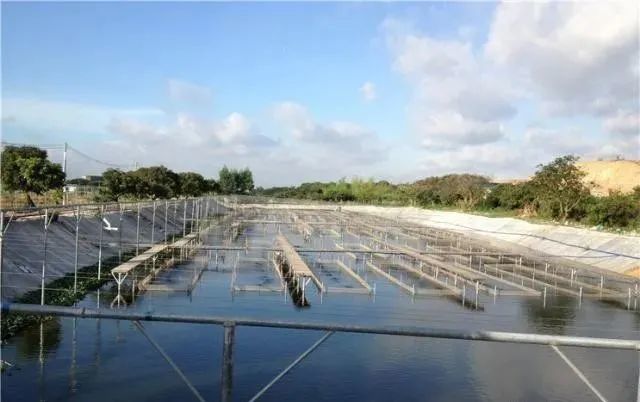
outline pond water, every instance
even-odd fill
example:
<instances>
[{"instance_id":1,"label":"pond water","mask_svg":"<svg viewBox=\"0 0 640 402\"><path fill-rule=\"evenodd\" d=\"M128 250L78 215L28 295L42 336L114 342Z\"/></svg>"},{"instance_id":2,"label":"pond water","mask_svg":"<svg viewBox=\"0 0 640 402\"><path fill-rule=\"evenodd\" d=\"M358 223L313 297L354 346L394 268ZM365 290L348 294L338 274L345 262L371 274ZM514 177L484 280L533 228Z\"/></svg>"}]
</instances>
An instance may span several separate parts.
<instances>
[{"instance_id":1,"label":"pond water","mask_svg":"<svg viewBox=\"0 0 640 402\"><path fill-rule=\"evenodd\" d=\"M133 303L122 309L149 312L291 320L309 322L407 326L476 330L493 330L635 339L640 339L640 315L636 309L550 293L544 301L539 297L479 295L478 305L464 305L449 296L421 294L417 297L366 266L359 258L338 257L377 290L374 294L331 291L331 287L353 289L361 286L335 264L335 255L302 256L330 289L321 295L311 283L305 292L311 306L297 309L286 292L231 292L232 281L238 285L277 287L281 283L266 252L227 252L224 261L210 252L202 251L162 274L155 282L175 285L178 290L196 275L200 277L192 292L148 292L138 295ZM260 401L363 401L594 401L599 400L550 347L544 346L360 334L335 333L264 394ZM188 388L136 327L129 321L57 318L23 332L2 346L2 359L14 365L2 374L2 400L9 401L104 401L127 400L182 401L195 400ZM264 328L237 327L235 334L232 399L238 401L248 400L322 336L325 332ZM148 333L167 353L206 400L220 400L221 391L223 327L197 324L143 323ZM563 351L609 401L635 401L638 378L638 352L562 347ZM423 289L433 289L432 285L390 264L388 270L394 278ZM79 305L109 309L113 295L105 291L88 295ZM274 235L249 226L233 244L272 239ZM294 245L305 245L301 235L282 229ZM212 232L204 244L220 244L223 233Z\"/></svg>"}]
</instances>

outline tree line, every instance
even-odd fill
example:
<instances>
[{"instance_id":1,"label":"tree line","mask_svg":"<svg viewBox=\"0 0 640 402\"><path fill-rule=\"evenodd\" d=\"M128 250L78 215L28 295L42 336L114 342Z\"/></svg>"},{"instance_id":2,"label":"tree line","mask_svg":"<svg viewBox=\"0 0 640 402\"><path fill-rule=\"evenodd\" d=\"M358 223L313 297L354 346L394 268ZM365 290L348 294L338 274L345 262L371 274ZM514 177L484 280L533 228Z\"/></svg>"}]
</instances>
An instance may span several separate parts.
<instances>
[{"instance_id":1,"label":"tree line","mask_svg":"<svg viewBox=\"0 0 640 402\"><path fill-rule=\"evenodd\" d=\"M100 185L99 195L100 201L116 201L124 199L158 199L182 197L197 197L207 193L226 194L250 194L254 189L252 172L247 168L241 170L231 169L225 166L220 170L218 180L204 178L200 173L188 172L177 173L163 166L152 166L126 172L116 169L109 169L104 172Z\"/></svg>"},{"instance_id":2,"label":"tree line","mask_svg":"<svg viewBox=\"0 0 640 402\"><path fill-rule=\"evenodd\" d=\"M185 172L177 173L164 166L151 166L129 171L124 171L117 169L109 169L104 172L100 180L96 201L117 201L127 199L152 199L186 197L196 197L207 193L226 194L251 194L254 190L253 174L249 169L231 169L225 166L220 170L218 179L206 178L197 172ZM0 183L3 191L14 192L23 192L28 205L35 206L30 194L41 194L53 190L61 195L63 186L74 182L79 184L83 182L77 179L67 180L61 165L48 160L46 151L33 146L6 146L0 155L1 165Z\"/></svg>"},{"instance_id":3,"label":"tree line","mask_svg":"<svg viewBox=\"0 0 640 402\"><path fill-rule=\"evenodd\" d=\"M219 171L218 179L206 178L195 172L177 173L163 166L144 167L131 171L108 169L102 175L96 201L112 201L185 197L196 197L207 193L226 194L256 194L274 197L343 202L355 202L382 205L409 205L430 208L442 208L489 212L497 214L537 217L564 222L570 221L612 228L627 228L640 229L640 185L630 194L612 192L603 198L590 195L589 184L584 182L585 173L576 166L577 157L568 155L539 166L531 180L519 183L494 184L487 177L470 174L452 174L427 178L410 183L395 184L385 181L355 179L324 183L320 182L304 183L298 186L254 189L253 175L249 169L231 169L225 166ZM34 206L30 193L39 194L49 191L61 192L66 179L61 166L48 160L46 151L35 147L6 146L2 152L0 182L3 191L22 191L28 204Z\"/></svg>"},{"instance_id":4,"label":"tree line","mask_svg":"<svg viewBox=\"0 0 640 402\"><path fill-rule=\"evenodd\" d=\"M585 173L576 166L577 156L567 155L556 159L547 164L539 165L531 180L519 183L508 183L494 184L487 177L470 174L451 174L428 178L405 184L393 184L386 181L355 179L348 181L303 183L299 186L258 189L258 193L266 196L338 202L355 202L381 205L416 206L431 208L486 212L497 215L536 217L564 222L569 221L611 228L640 229L640 186L635 188L632 194L613 192L603 198L590 195L589 183L584 183Z\"/></svg>"}]
</instances>

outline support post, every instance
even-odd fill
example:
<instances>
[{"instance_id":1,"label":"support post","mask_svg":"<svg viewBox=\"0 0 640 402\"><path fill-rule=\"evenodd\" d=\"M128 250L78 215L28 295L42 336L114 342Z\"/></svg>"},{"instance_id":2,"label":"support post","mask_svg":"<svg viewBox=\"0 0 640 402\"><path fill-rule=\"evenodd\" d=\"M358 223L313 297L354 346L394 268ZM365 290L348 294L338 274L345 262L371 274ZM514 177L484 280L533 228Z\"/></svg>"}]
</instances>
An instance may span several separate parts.
<instances>
[{"instance_id":1,"label":"support post","mask_svg":"<svg viewBox=\"0 0 640 402\"><path fill-rule=\"evenodd\" d=\"M50 222L50 220L47 209L45 209L44 224L43 247L42 273L41 276L41 305L44 305L45 297L45 280L47 257L47 239L48 229Z\"/></svg>"},{"instance_id":2,"label":"support post","mask_svg":"<svg viewBox=\"0 0 640 402\"><path fill-rule=\"evenodd\" d=\"M177 223L177 206L178 202L174 200L173 204L174 208L173 215L173 221L172 226L174 226L173 230L172 231L172 243L176 242L175 241L175 227Z\"/></svg>"},{"instance_id":3,"label":"support post","mask_svg":"<svg viewBox=\"0 0 640 402\"><path fill-rule=\"evenodd\" d=\"M10 217L6 225L4 221L5 217L5 213L4 211L0 211L0 276L1 278L2 270L2 264L3 242L3 238L13 218L13 215Z\"/></svg>"},{"instance_id":4,"label":"support post","mask_svg":"<svg viewBox=\"0 0 640 402\"><path fill-rule=\"evenodd\" d=\"M123 226L122 228L123 216L125 207L123 205L119 205L119 211L120 209L119 218L119 225L118 229L119 233L119 245L118 258L118 262L121 263L122 261L122 240Z\"/></svg>"},{"instance_id":5,"label":"support post","mask_svg":"<svg viewBox=\"0 0 640 402\"><path fill-rule=\"evenodd\" d=\"M77 292L77 284L78 262L78 257L79 235L79 223L81 218L80 215L80 206L76 207L75 216L76 220L75 225L75 241L74 264L74 294L78 293Z\"/></svg>"},{"instance_id":6,"label":"support post","mask_svg":"<svg viewBox=\"0 0 640 402\"><path fill-rule=\"evenodd\" d=\"M3 243L3 239L5 230L4 223L4 211L0 211L0 277L1 279L2 271L2 259Z\"/></svg>"},{"instance_id":7,"label":"support post","mask_svg":"<svg viewBox=\"0 0 640 402\"><path fill-rule=\"evenodd\" d=\"M65 176L66 178L67 168L67 155L68 145L65 141L64 145L63 156L63 162L62 169ZM62 201L63 205L66 205L67 201L67 189L66 185L63 185L63 194Z\"/></svg>"},{"instance_id":8,"label":"support post","mask_svg":"<svg viewBox=\"0 0 640 402\"><path fill-rule=\"evenodd\" d=\"M222 364L221 393L221 402L230 402L231 400L233 368L233 350L235 334L235 324L231 322L225 322L224 325L223 353Z\"/></svg>"},{"instance_id":9,"label":"support post","mask_svg":"<svg viewBox=\"0 0 640 402\"><path fill-rule=\"evenodd\" d=\"M102 279L101 278L102 253L102 244L103 240L104 222L103 223L104 216L104 205L101 205L100 210L100 215L99 219L100 227L99 244L98 257L98 280Z\"/></svg>"},{"instance_id":10,"label":"support post","mask_svg":"<svg viewBox=\"0 0 640 402\"><path fill-rule=\"evenodd\" d=\"M138 202L137 205L137 215L136 234L136 255L140 254L139 253L139 241L140 221L140 202Z\"/></svg>"},{"instance_id":11,"label":"support post","mask_svg":"<svg viewBox=\"0 0 640 402\"><path fill-rule=\"evenodd\" d=\"M187 236L186 235L186 214L187 204L187 200L185 199L183 203L183 237Z\"/></svg>"},{"instance_id":12,"label":"support post","mask_svg":"<svg viewBox=\"0 0 640 402\"><path fill-rule=\"evenodd\" d=\"M164 244L167 244L167 238L168 232L167 233L168 214L168 201L165 201L164 228Z\"/></svg>"},{"instance_id":13,"label":"support post","mask_svg":"<svg viewBox=\"0 0 640 402\"><path fill-rule=\"evenodd\" d=\"M152 223L151 232L151 242L152 246L154 244L155 234L155 227L156 207L156 201L153 201Z\"/></svg>"}]
</instances>

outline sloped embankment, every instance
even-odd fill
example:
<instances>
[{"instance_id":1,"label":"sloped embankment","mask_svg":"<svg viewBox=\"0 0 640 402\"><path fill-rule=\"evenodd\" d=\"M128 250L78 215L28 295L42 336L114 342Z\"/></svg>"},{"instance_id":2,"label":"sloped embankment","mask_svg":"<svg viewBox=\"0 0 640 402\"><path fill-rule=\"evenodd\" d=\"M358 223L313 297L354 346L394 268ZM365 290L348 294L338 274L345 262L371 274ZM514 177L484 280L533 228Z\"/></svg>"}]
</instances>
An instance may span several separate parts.
<instances>
[{"instance_id":1,"label":"sloped embankment","mask_svg":"<svg viewBox=\"0 0 640 402\"><path fill-rule=\"evenodd\" d=\"M342 209L392 218L398 218L417 224L455 231L486 241L493 242L499 247L509 245L516 249L527 249L531 251L561 257L579 264L585 264L590 266L640 278L640 236L628 236L558 225L534 224L514 218L493 218L461 213L429 210L406 207L347 206Z\"/></svg>"},{"instance_id":2,"label":"sloped embankment","mask_svg":"<svg viewBox=\"0 0 640 402\"><path fill-rule=\"evenodd\" d=\"M26 292L40 288L42 265L44 252L43 243L44 238L43 217L18 220L11 223L4 237L2 271L2 300L11 300ZM74 272L75 254L75 228L76 220L73 215L65 214L57 217L50 225L47 236L47 256L46 279L47 283ZM118 227L117 231L103 230L102 253L103 260L119 255L121 243L123 252L135 249L136 238L137 210L125 210L120 223L120 213L104 213L111 226ZM84 215L79 224L78 261L79 269L95 264L98 260L100 233L103 222L95 215ZM163 241L165 235L164 216L157 212L155 225L152 225L153 215L151 208L142 208L140 215L140 231L139 240L142 245L151 243L152 226L154 226L154 242ZM182 204L177 208L175 221L172 208L167 220L166 232L168 236L182 232Z\"/></svg>"}]
</instances>

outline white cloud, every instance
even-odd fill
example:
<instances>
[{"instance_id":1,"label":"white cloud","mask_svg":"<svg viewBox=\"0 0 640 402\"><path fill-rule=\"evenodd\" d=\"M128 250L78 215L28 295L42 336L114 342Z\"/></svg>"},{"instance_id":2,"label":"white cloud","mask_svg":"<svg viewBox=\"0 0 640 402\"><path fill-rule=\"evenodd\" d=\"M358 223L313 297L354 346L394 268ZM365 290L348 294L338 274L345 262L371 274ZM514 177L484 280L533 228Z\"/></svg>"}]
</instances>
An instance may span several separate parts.
<instances>
[{"instance_id":1,"label":"white cloud","mask_svg":"<svg viewBox=\"0 0 640 402\"><path fill-rule=\"evenodd\" d=\"M638 3L633 1L603 1L599 2L502 3L498 5L485 48L487 57L510 70L512 79L521 78L541 101L545 112L568 115L613 113L632 104L637 105L639 94L638 78L639 36Z\"/></svg>"},{"instance_id":2,"label":"white cloud","mask_svg":"<svg viewBox=\"0 0 640 402\"><path fill-rule=\"evenodd\" d=\"M640 110L636 110L635 112L618 110L617 113L610 115L604 122L605 129L611 133L627 136L640 136Z\"/></svg>"},{"instance_id":3,"label":"white cloud","mask_svg":"<svg viewBox=\"0 0 640 402\"><path fill-rule=\"evenodd\" d=\"M275 105L272 110L272 115L275 121L285 128L292 141L291 144L304 158L306 162L314 166L350 167L373 164L386 159L386 153L378 136L372 131L353 122L341 121L334 121L326 123L316 122L310 112L302 105L292 102L282 102Z\"/></svg>"},{"instance_id":4,"label":"white cloud","mask_svg":"<svg viewBox=\"0 0 640 402\"><path fill-rule=\"evenodd\" d=\"M223 144L235 143L240 142L248 138L251 132L251 125L248 119L240 113L234 112L229 115L221 122L217 124L212 134Z\"/></svg>"},{"instance_id":5,"label":"white cloud","mask_svg":"<svg viewBox=\"0 0 640 402\"><path fill-rule=\"evenodd\" d=\"M526 175L528 168L519 163L523 156L520 150L507 143L492 143L473 146L464 145L454 149L427 154L421 161L420 166L425 176L455 173L473 173L492 177L511 178Z\"/></svg>"},{"instance_id":6,"label":"white cloud","mask_svg":"<svg viewBox=\"0 0 640 402\"><path fill-rule=\"evenodd\" d=\"M20 128L50 132L66 132L88 134L106 133L112 119L129 118L151 118L163 115L161 110L153 108L114 108L96 105L42 99L34 97L10 97L2 99L2 124L13 125Z\"/></svg>"},{"instance_id":7,"label":"white cloud","mask_svg":"<svg viewBox=\"0 0 640 402\"><path fill-rule=\"evenodd\" d=\"M211 102L213 95L212 91L210 88L182 80L176 79L169 79L167 83L168 94L171 100L178 102L181 102L195 104L206 104Z\"/></svg>"},{"instance_id":8,"label":"white cloud","mask_svg":"<svg viewBox=\"0 0 640 402\"><path fill-rule=\"evenodd\" d=\"M462 168L476 169L493 166L496 172L521 170L565 153L576 153L589 157L616 153L636 158L640 153L639 115L640 101L638 3L631 1L607 2L511 2L497 4L485 44L473 45L478 36L466 26L459 27L457 34L448 37L425 34L406 21L389 18L380 27L391 56L393 68L407 80L412 96L407 107L410 130L424 150L424 160L435 166L448 166L450 170ZM503 127L518 127L528 120L512 125L508 121L515 117L520 119L535 118L541 111L545 121L553 114L552 127L544 129L530 129L524 132L510 132ZM563 128L572 125L568 118L581 117L580 124L587 132ZM508 159L511 166L497 150L504 148L512 155L522 156ZM478 165L471 163L474 154L478 154Z\"/></svg>"},{"instance_id":9,"label":"white cloud","mask_svg":"<svg viewBox=\"0 0 640 402\"><path fill-rule=\"evenodd\" d=\"M292 136L297 139L304 139L313 135L316 128L316 125L307 109L296 103L287 101L276 104L273 108L272 114L274 119L278 122L288 127Z\"/></svg>"},{"instance_id":10,"label":"white cloud","mask_svg":"<svg viewBox=\"0 0 640 402\"><path fill-rule=\"evenodd\" d=\"M170 124L155 125L131 119L121 119L113 120L109 127L112 132L118 135L128 143L134 143L139 142L141 146L154 146L157 140L159 145L172 149L190 147L215 147L217 152L234 152L241 149L243 153L247 153L249 148L272 145L274 142L256 132L247 118L240 113L233 112L221 120L217 121L198 118L185 113L179 113Z\"/></svg>"},{"instance_id":11,"label":"white cloud","mask_svg":"<svg viewBox=\"0 0 640 402\"><path fill-rule=\"evenodd\" d=\"M393 67L405 77L412 90L412 99L408 109L410 125L420 144L429 148L451 148L465 145L484 144L497 141L504 136L503 122L514 116L516 110L512 103L515 95L484 60L475 55L471 43L455 39L447 40L434 38L418 32L403 22L393 19L387 19L381 27L393 59Z\"/></svg>"},{"instance_id":12,"label":"white cloud","mask_svg":"<svg viewBox=\"0 0 640 402\"><path fill-rule=\"evenodd\" d=\"M370 102L376 100L377 98L377 92L375 84L369 81L366 81L359 89L359 93L360 91L361 95L366 102Z\"/></svg>"},{"instance_id":13,"label":"white cloud","mask_svg":"<svg viewBox=\"0 0 640 402\"><path fill-rule=\"evenodd\" d=\"M580 155L591 154L597 151L598 144L576 129L551 129L539 127L531 127L525 132L523 146L531 152L535 152L547 156L548 160L556 156L567 154L576 154Z\"/></svg>"}]
</instances>

